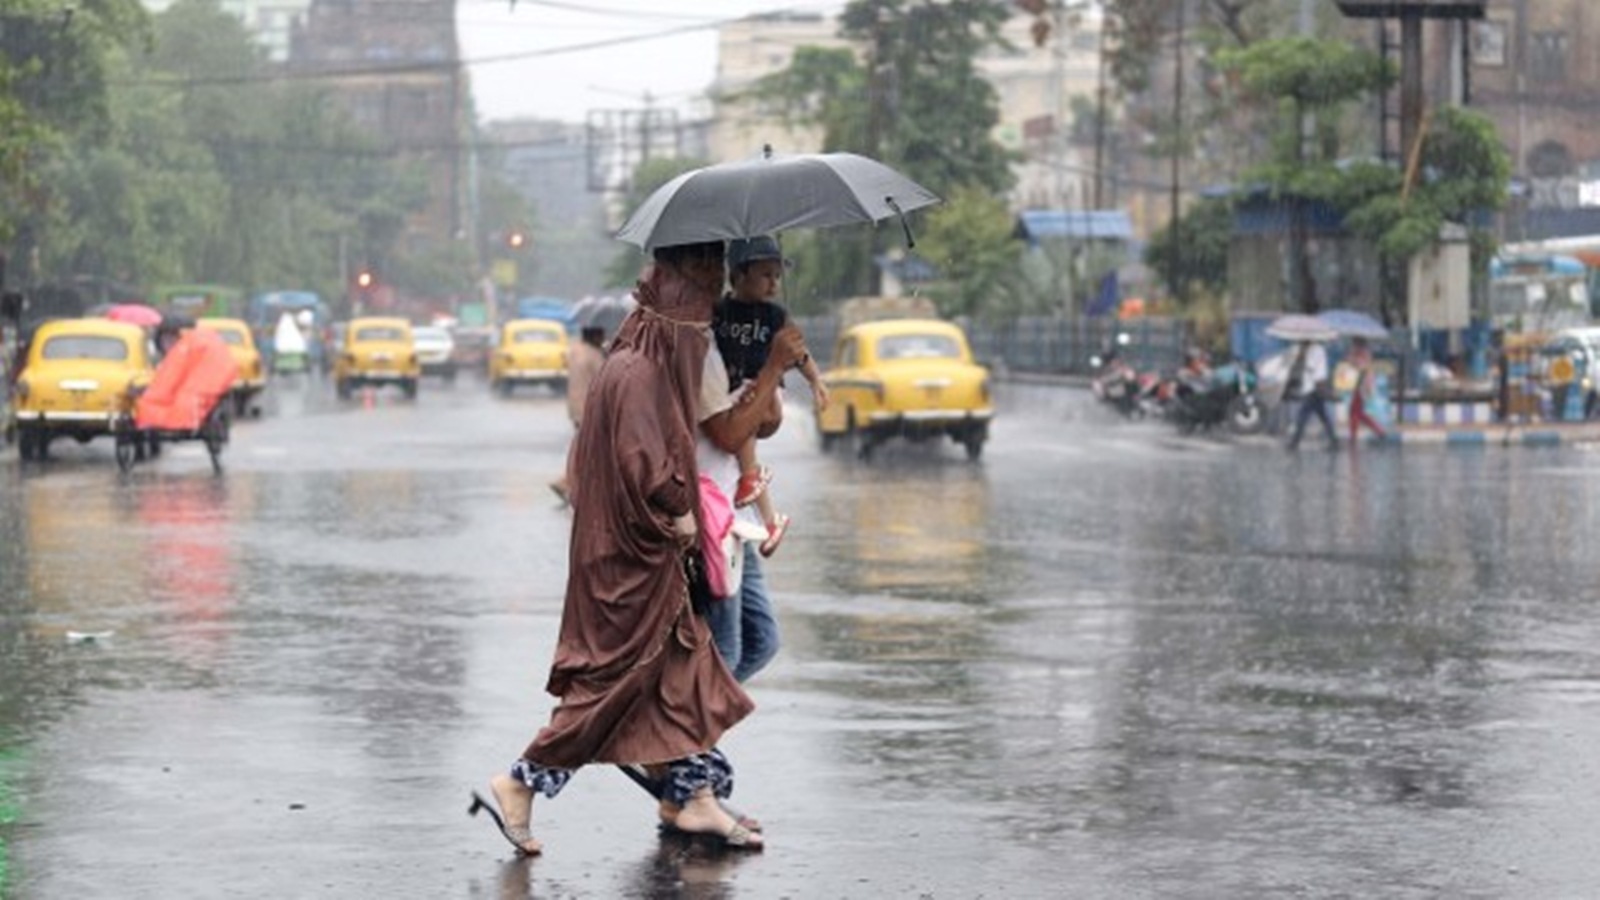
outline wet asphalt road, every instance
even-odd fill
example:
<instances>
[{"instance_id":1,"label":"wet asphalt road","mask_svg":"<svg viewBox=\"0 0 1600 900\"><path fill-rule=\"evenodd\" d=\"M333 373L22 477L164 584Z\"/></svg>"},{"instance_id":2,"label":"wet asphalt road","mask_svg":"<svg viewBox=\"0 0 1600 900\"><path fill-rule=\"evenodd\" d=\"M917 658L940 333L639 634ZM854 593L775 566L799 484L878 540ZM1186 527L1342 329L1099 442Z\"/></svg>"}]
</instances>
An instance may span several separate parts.
<instances>
[{"instance_id":1,"label":"wet asphalt road","mask_svg":"<svg viewBox=\"0 0 1600 900\"><path fill-rule=\"evenodd\" d=\"M560 610L567 522L544 484L559 470L569 431L559 399L532 391L501 402L469 380L406 403L395 396L339 405L325 385L277 386L264 419L238 424L219 479L193 444L119 477L106 444L58 446L49 466L0 466L0 894L13 898L1110 897L1591 897L1600 892L1593 823L1600 819L1600 627L1596 611L1599 457L1583 449L1302 451L1177 438L1159 425L1124 425L1101 416L1081 391L1009 386L983 463L967 464L956 446L887 447L871 465L817 452L802 408L764 452L795 530L766 570L780 608L785 650L750 686L760 709L724 742L739 771L735 802L765 820L770 848L762 855L728 854L658 836L648 799L613 770L588 770L534 815L546 856L517 862L487 822L466 817L467 794L513 758L550 709L541 690ZM68 631L112 635L74 644Z\"/></svg>"}]
</instances>

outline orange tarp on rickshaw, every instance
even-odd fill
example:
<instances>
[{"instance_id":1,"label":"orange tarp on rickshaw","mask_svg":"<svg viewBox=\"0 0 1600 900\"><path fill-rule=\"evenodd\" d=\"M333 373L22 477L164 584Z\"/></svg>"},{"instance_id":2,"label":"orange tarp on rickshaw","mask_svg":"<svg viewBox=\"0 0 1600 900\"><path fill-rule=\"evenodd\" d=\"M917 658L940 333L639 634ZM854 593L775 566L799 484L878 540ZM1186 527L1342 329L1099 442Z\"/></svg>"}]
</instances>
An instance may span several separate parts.
<instances>
[{"instance_id":1,"label":"orange tarp on rickshaw","mask_svg":"<svg viewBox=\"0 0 1600 900\"><path fill-rule=\"evenodd\" d=\"M227 394L238 374L237 364L223 339L215 331L192 328L185 331L157 365L150 385L137 401L135 413L135 426L140 429L183 431L197 430L213 407Z\"/></svg>"}]
</instances>

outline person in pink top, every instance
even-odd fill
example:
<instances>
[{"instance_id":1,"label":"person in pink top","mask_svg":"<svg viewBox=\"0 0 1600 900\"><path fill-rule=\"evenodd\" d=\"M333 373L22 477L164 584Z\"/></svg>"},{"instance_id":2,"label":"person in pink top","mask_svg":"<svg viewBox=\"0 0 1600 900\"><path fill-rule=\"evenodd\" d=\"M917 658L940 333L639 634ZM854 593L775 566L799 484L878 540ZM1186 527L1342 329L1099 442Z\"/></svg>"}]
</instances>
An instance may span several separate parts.
<instances>
[{"instance_id":1,"label":"person in pink top","mask_svg":"<svg viewBox=\"0 0 1600 900\"><path fill-rule=\"evenodd\" d=\"M1373 360L1369 345L1364 338L1352 338L1350 351L1345 360L1357 373L1350 399L1348 421L1351 446L1356 446L1360 428L1363 424L1381 440L1387 439L1386 431L1366 412L1366 400L1372 389L1372 375L1371 371Z\"/></svg>"}]
</instances>

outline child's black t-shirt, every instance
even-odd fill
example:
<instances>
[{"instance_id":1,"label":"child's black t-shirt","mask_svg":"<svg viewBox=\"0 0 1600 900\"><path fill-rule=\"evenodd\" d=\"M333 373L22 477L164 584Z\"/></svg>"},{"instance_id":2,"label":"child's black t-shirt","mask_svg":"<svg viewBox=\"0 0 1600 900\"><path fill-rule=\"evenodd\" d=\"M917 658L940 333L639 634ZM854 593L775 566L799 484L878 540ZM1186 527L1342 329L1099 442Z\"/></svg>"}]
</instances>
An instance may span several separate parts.
<instances>
[{"instance_id":1,"label":"child's black t-shirt","mask_svg":"<svg viewBox=\"0 0 1600 900\"><path fill-rule=\"evenodd\" d=\"M787 322L787 311L777 302L740 300L726 295L716 306L713 318L713 329L718 349L728 371L731 389L747 380L754 379L767 361L775 335Z\"/></svg>"}]
</instances>

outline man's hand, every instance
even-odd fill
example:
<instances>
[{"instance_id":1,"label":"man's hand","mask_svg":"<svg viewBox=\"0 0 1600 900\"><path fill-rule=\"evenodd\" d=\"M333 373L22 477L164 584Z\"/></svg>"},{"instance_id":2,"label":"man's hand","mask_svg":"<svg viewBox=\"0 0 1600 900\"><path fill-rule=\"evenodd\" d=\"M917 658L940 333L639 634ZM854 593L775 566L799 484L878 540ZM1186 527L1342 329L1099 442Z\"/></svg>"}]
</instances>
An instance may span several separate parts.
<instances>
[{"instance_id":1,"label":"man's hand","mask_svg":"<svg viewBox=\"0 0 1600 900\"><path fill-rule=\"evenodd\" d=\"M802 332L792 324L787 324L774 337L767 364L776 366L780 372L787 371L808 356Z\"/></svg>"},{"instance_id":2,"label":"man's hand","mask_svg":"<svg viewBox=\"0 0 1600 900\"><path fill-rule=\"evenodd\" d=\"M675 518L673 524L675 538L680 550L687 550L695 546L698 536L698 526L692 510Z\"/></svg>"}]
</instances>

